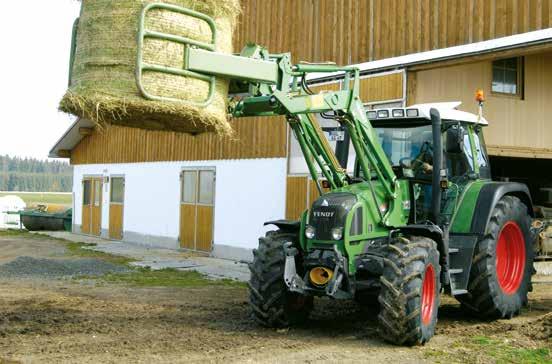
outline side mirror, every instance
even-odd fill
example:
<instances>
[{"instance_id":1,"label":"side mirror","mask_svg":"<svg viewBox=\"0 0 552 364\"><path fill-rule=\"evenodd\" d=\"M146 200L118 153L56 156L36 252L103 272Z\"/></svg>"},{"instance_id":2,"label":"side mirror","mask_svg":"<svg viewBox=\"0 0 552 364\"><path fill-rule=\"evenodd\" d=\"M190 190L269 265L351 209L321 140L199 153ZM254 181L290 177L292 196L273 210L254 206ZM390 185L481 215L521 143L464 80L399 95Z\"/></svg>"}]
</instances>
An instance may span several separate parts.
<instances>
[{"instance_id":1,"label":"side mirror","mask_svg":"<svg viewBox=\"0 0 552 364\"><path fill-rule=\"evenodd\" d=\"M449 128L446 132L446 153L450 153L457 154L463 153L463 144L464 136L465 132L463 128L457 125L453 125L453 126Z\"/></svg>"}]
</instances>

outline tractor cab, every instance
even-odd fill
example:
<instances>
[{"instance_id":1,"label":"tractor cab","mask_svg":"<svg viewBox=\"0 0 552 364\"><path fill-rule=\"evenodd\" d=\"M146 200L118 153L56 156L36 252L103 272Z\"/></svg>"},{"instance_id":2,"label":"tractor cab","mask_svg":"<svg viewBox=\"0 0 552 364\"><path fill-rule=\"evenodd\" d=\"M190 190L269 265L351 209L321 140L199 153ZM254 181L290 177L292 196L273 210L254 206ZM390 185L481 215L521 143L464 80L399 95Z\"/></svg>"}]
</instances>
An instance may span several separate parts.
<instances>
[{"instance_id":1,"label":"tractor cab","mask_svg":"<svg viewBox=\"0 0 552 364\"><path fill-rule=\"evenodd\" d=\"M490 169L482 129L489 124L483 117L459 110L460 102L449 102L445 103L421 104L405 108L398 108L380 109L367 111L367 116L374 128L379 141L394 170L402 177L417 180L431 180L431 173L433 165L433 143L432 124L429 109L434 108L439 111L442 122L442 142L446 163L447 179L456 179L466 177L477 170L480 178L490 178Z\"/></svg>"},{"instance_id":2,"label":"tractor cab","mask_svg":"<svg viewBox=\"0 0 552 364\"><path fill-rule=\"evenodd\" d=\"M445 103L421 104L405 108L388 108L367 111L367 117L371 122L379 142L399 179L405 179L412 185L415 220L424 220L429 218L432 202L432 185L434 169L434 152L435 138L440 138L443 151L443 172L447 176L442 176L445 181L456 188L460 185L464 185L470 180L491 178L490 169L482 128L488 125L487 121L481 116L458 110L461 102L447 102ZM433 136L430 108L437 109L441 117L441 135ZM355 178L360 179L364 178L357 162L355 166Z\"/></svg>"}]
</instances>

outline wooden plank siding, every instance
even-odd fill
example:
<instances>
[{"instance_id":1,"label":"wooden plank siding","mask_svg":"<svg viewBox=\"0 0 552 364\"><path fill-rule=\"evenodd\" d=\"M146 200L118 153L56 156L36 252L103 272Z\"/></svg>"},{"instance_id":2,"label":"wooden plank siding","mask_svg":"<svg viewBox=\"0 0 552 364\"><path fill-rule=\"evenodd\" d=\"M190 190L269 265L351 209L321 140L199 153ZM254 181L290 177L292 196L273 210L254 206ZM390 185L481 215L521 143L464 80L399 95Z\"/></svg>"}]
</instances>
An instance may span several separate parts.
<instances>
[{"instance_id":1,"label":"wooden plank siding","mask_svg":"<svg viewBox=\"0 0 552 364\"><path fill-rule=\"evenodd\" d=\"M303 211L307 208L308 200L307 196L308 192L308 177L304 176L287 176L286 193L286 219L292 219L290 220L298 219Z\"/></svg>"},{"instance_id":2,"label":"wooden plank siding","mask_svg":"<svg viewBox=\"0 0 552 364\"><path fill-rule=\"evenodd\" d=\"M401 99L403 96L403 73L391 73L385 75L365 78L361 79L360 86L360 98L364 103L381 101Z\"/></svg>"},{"instance_id":3,"label":"wooden plank siding","mask_svg":"<svg viewBox=\"0 0 552 364\"><path fill-rule=\"evenodd\" d=\"M552 51L539 54L530 54L525 56L524 97L496 94L491 92L492 74L492 64L490 60L432 69L409 72L409 81L413 81L411 93L415 93L415 99L409 99L409 104L415 103L436 102L443 100L457 100L462 102L460 109L477 114L477 104L474 100L474 90L481 89L486 93L486 101L484 107L484 114L490 125L484 129L487 146L490 155L518 157L543 158L552 158L552 150L549 137L552 133L552 125L546 116L552 114L552 90L550 86L552 82Z\"/></svg>"},{"instance_id":4,"label":"wooden plank siding","mask_svg":"<svg viewBox=\"0 0 552 364\"><path fill-rule=\"evenodd\" d=\"M238 51L249 41L265 45L272 53L292 51L293 61L332 61L342 64L356 63L481 41L519 33L552 27L552 0L299 0L242 0L243 11L234 38L234 48Z\"/></svg>"},{"instance_id":5,"label":"wooden plank siding","mask_svg":"<svg viewBox=\"0 0 552 364\"><path fill-rule=\"evenodd\" d=\"M381 75L377 75L361 78L360 83L360 97L362 101L366 103L389 100L399 99L403 97L403 72L397 72L395 73L389 73ZM340 90L340 82L335 82L333 83L328 83L317 86L312 86L311 89L316 92L329 91L335 91Z\"/></svg>"},{"instance_id":6,"label":"wooden plank siding","mask_svg":"<svg viewBox=\"0 0 552 364\"><path fill-rule=\"evenodd\" d=\"M312 205L312 204L320 195L315 183L309 176L288 176L286 186L286 219L294 220L298 220L303 212Z\"/></svg>"},{"instance_id":7,"label":"wooden plank siding","mask_svg":"<svg viewBox=\"0 0 552 364\"><path fill-rule=\"evenodd\" d=\"M117 126L112 126L104 131L95 130L92 135L85 137L71 152L71 164L118 163L193 160L238 159L249 158L286 158L287 152L286 121L280 117L265 117L263 118L242 118L233 120L235 136L226 138L222 138L210 133L195 135L161 131L153 131Z\"/></svg>"}]
</instances>

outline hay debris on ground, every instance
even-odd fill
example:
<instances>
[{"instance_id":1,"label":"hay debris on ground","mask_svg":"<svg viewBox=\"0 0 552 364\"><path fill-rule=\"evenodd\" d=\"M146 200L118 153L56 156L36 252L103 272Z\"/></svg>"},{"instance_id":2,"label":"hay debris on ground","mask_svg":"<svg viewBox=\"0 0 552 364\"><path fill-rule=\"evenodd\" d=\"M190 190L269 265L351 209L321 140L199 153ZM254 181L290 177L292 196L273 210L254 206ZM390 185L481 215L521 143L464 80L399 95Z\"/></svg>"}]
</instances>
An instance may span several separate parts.
<instances>
[{"instance_id":1,"label":"hay debris on ground","mask_svg":"<svg viewBox=\"0 0 552 364\"><path fill-rule=\"evenodd\" d=\"M136 76L137 40L139 16L144 5L154 1L146 0L82 0L81 15L79 19L71 83L60 104L60 110L94 121L99 127L112 124L158 130L189 132L214 131L220 134L231 134L231 127L227 120L227 105L228 81L218 78L212 103L204 108L180 102L162 101L152 101L144 98L137 87ZM214 18L217 26L217 52L232 53L232 33L240 11L239 0L167 0L161 2L180 6L201 12ZM196 102L206 99L210 83L198 79L147 71L143 75L143 83L146 91L154 95ZM170 11L156 9L149 12L146 18L146 29L187 37L201 41L210 41L211 31L206 22ZM148 38L144 41L143 61L150 64L182 68L184 60L184 46L178 43Z\"/></svg>"}]
</instances>

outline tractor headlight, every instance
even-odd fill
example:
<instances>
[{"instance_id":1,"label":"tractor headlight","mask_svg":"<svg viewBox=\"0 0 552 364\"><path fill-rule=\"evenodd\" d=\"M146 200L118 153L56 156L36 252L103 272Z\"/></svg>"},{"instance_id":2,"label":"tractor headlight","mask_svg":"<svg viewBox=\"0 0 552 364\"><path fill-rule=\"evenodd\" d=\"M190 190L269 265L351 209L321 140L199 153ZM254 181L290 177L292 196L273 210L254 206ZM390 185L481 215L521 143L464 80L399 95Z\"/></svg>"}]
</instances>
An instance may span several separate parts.
<instances>
[{"instance_id":1,"label":"tractor headlight","mask_svg":"<svg viewBox=\"0 0 552 364\"><path fill-rule=\"evenodd\" d=\"M339 228L333 228L331 231L331 235L333 240L341 240L343 236L343 228L341 227L337 227Z\"/></svg>"},{"instance_id":2,"label":"tractor headlight","mask_svg":"<svg viewBox=\"0 0 552 364\"><path fill-rule=\"evenodd\" d=\"M314 227L309 225L305 229L305 237L308 239L313 239L315 236L315 229Z\"/></svg>"}]
</instances>

